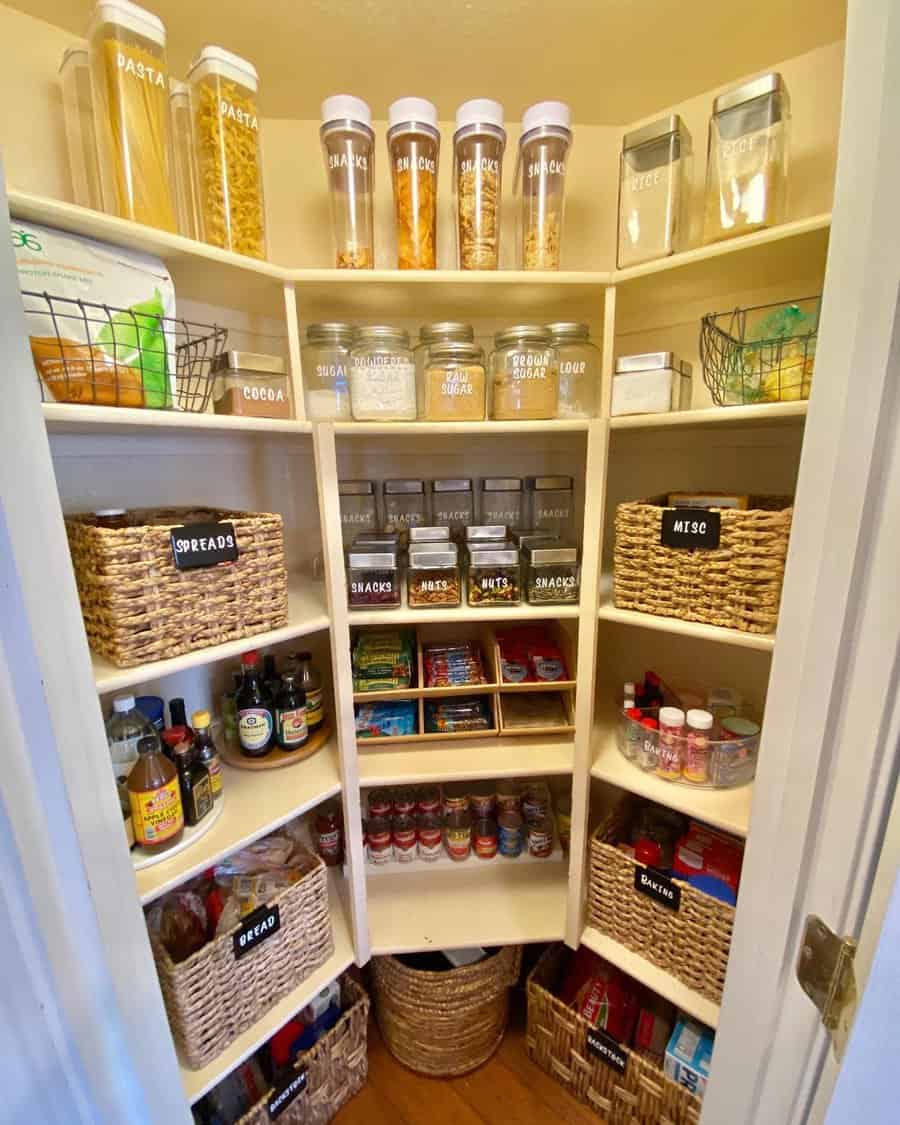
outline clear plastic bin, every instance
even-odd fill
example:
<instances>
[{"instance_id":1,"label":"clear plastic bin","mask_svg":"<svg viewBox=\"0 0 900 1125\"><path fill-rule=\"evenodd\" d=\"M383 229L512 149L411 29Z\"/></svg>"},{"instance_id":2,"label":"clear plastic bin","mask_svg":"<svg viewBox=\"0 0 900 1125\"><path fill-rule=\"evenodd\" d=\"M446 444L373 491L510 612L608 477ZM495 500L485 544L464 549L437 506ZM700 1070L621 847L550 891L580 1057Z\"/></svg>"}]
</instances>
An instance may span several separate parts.
<instances>
[{"instance_id":1,"label":"clear plastic bin","mask_svg":"<svg viewBox=\"0 0 900 1125\"><path fill-rule=\"evenodd\" d=\"M201 237L199 193L194 145L192 117L189 87L186 83L170 79L170 104L173 138L173 152L176 216L179 234L198 241Z\"/></svg>"},{"instance_id":2,"label":"clear plastic bin","mask_svg":"<svg viewBox=\"0 0 900 1125\"><path fill-rule=\"evenodd\" d=\"M670 255L687 247L687 203L691 180L692 148L690 133L679 115L673 114L624 135L620 162L618 250L617 265L621 268Z\"/></svg>"},{"instance_id":3,"label":"clear plastic bin","mask_svg":"<svg viewBox=\"0 0 900 1125\"><path fill-rule=\"evenodd\" d=\"M69 48L64 52L59 71L74 203L80 206L102 211L103 204L97 148L89 54L87 50Z\"/></svg>"},{"instance_id":4,"label":"clear plastic bin","mask_svg":"<svg viewBox=\"0 0 900 1125\"><path fill-rule=\"evenodd\" d=\"M457 244L457 268L465 270L490 270L498 268L501 224L502 166L507 134L503 127L503 106L488 99L473 99L462 104L457 110L454 140L454 185Z\"/></svg>"},{"instance_id":5,"label":"clear plastic bin","mask_svg":"<svg viewBox=\"0 0 900 1125\"><path fill-rule=\"evenodd\" d=\"M370 106L362 99L348 95L335 95L324 100L321 109L323 122L320 131L330 196L337 268L360 269L374 269L374 136Z\"/></svg>"},{"instance_id":6,"label":"clear plastic bin","mask_svg":"<svg viewBox=\"0 0 900 1125\"><path fill-rule=\"evenodd\" d=\"M284 361L279 357L246 352L228 351L214 358L211 365L211 373L214 377L213 402L215 413L256 417L287 419L292 418L291 392Z\"/></svg>"},{"instance_id":7,"label":"clear plastic bin","mask_svg":"<svg viewBox=\"0 0 900 1125\"><path fill-rule=\"evenodd\" d=\"M352 417L349 384L350 355L354 330L349 324L333 322L308 325L305 345L302 349L302 363L306 417L312 421L346 421Z\"/></svg>"},{"instance_id":8,"label":"clear plastic bin","mask_svg":"<svg viewBox=\"0 0 900 1125\"><path fill-rule=\"evenodd\" d=\"M423 98L406 97L393 102L389 108L389 127L387 137L393 188L399 269L436 269L436 234L438 167L440 139L436 106Z\"/></svg>"},{"instance_id":9,"label":"clear plastic bin","mask_svg":"<svg viewBox=\"0 0 900 1125\"><path fill-rule=\"evenodd\" d=\"M539 420L557 417L559 382L558 357L555 349L551 346L549 329L536 325L520 325L496 334L490 362L491 372L491 417L500 420Z\"/></svg>"},{"instance_id":10,"label":"clear plastic bin","mask_svg":"<svg viewBox=\"0 0 900 1125\"><path fill-rule=\"evenodd\" d=\"M574 322L559 322L548 325L551 336L551 345L556 349L559 371L559 384L557 418L592 418L596 412L596 400L600 377L600 351L590 340L588 325Z\"/></svg>"},{"instance_id":11,"label":"clear plastic bin","mask_svg":"<svg viewBox=\"0 0 900 1125\"><path fill-rule=\"evenodd\" d=\"M520 193L519 244L520 267L527 270L558 270L560 265L567 162L572 142L570 107L560 102L548 101L531 105L523 115L516 173L516 192Z\"/></svg>"},{"instance_id":12,"label":"clear plastic bin","mask_svg":"<svg viewBox=\"0 0 900 1125\"><path fill-rule=\"evenodd\" d=\"M378 523L375 488L374 482L366 480L340 480L338 486L343 543L345 548L358 542L362 536L378 534Z\"/></svg>"},{"instance_id":13,"label":"clear plastic bin","mask_svg":"<svg viewBox=\"0 0 900 1125\"><path fill-rule=\"evenodd\" d=\"M376 325L360 328L356 331L351 351L350 382L351 410L356 421L416 420L415 370L407 332L393 327Z\"/></svg>"}]
</instances>

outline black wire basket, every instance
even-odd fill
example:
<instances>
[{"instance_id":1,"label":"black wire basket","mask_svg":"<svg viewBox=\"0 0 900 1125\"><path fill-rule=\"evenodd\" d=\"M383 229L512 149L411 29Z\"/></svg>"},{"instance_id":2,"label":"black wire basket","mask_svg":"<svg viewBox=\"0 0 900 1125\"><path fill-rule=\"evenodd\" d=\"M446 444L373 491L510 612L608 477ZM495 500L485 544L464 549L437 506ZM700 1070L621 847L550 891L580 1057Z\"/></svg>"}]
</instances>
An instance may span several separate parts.
<instances>
[{"instance_id":1,"label":"black wire basket","mask_svg":"<svg viewBox=\"0 0 900 1125\"><path fill-rule=\"evenodd\" d=\"M129 309L38 292L22 290L32 352L44 401L204 412L211 398L213 360L225 350L228 329L164 316L137 306Z\"/></svg>"},{"instance_id":2,"label":"black wire basket","mask_svg":"<svg viewBox=\"0 0 900 1125\"><path fill-rule=\"evenodd\" d=\"M792 302L771 304L706 315L702 318L699 347L704 380L716 404L722 406L805 400L809 397L813 371L822 297L809 297Z\"/></svg>"}]
</instances>

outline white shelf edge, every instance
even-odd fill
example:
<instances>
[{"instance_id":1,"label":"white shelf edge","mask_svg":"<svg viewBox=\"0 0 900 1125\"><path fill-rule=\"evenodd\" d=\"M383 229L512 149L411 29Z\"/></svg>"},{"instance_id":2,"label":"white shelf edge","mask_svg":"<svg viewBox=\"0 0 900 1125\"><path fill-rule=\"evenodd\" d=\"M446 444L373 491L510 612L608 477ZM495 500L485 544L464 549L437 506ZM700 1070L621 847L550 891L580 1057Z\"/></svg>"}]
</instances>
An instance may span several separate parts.
<instances>
[{"instance_id":1,"label":"white shelf edge","mask_svg":"<svg viewBox=\"0 0 900 1125\"><path fill-rule=\"evenodd\" d=\"M367 860L365 866L366 878L383 878L389 876L407 877L423 872L451 872L455 875L468 871L476 877L497 867L516 868L534 865L544 866L555 863L564 863L566 859L557 840L550 855L542 858L534 857L525 850L517 857L505 857L498 852L496 856L489 860L481 859L475 855L474 849L469 858L463 861L456 861L444 852L438 859L431 861L416 859L407 863L392 861L382 865L372 863Z\"/></svg>"},{"instance_id":2,"label":"white shelf edge","mask_svg":"<svg viewBox=\"0 0 900 1125\"><path fill-rule=\"evenodd\" d=\"M591 419L550 419L539 421L508 421L487 419L482 421L456 422L402 421L392 422L338 422L334 424L336 434L343 436L357 436L403 434L441 435L456 434L483 434L516 433L520 434L565 432L570 433L579 432L586 433Z\"/></svg>"},{"instance_id":3,"label":"white shelf edge","mask_svg":"<svg viewBox=\"0 0 900 1125\"><path fill-rule=\"evenodd\" d=\"M684 985L673 976L638 954L588 925L582 935L582 944L617 967L654 992L713 1029L717 1028L720 1009L719 1005Z\"/></svg>"},{"instance_id":4,"label":"white shelf edge","mask_svg":"<svg viewBox=\"0 0 900 1125\"><path fill-rule=\"evenodd\" d=\"M245 417L193 412L44 402L41 408L48 432L65 434L134 433L156 431L204 431L242 434L307 434L312 432L312 423L304 421Z\"/></svg>"},{"instance_id":5,"label":"white shelf edge","mask_svg":"<svg viewBox=\"0 0 900 1125\"><path fill-rule=\"evenodd\" d=\"M406 605L404 591L402 607L390 609L348 609L349 626L374 625L389 626L403 624L445 623L483 621L509 622L577 618L581 608L577 605L559 605L533 606L524 602L516 606L468 606L465 602L457 608L437 608L425 609L411 608Z\"/></svg>"},{"instance_id":6,"label":"white shelf edge","mask_svg":"<svg viewBox=\"0 0 900 1125\"><path fill-rule=\"evenodd\" d=\"M512 738L502 735L489 741L483 740L476 746L464 746L457 742L451 742L444 746L434 743L422 743L412 749L360 749L358 756L359 783L364 788L408 784L537 776L561 776L571 774L574 768L574 736L560 736L558 740L543 739L532 740L524 736Z\"/></svg>"},{"instance_id":7,"label":"white shelf edge","mask_svg":"<svg viewBox=\"0 0 900 1125\"><path fill-rule=\"evenodd\" d=\"M600 620L664 632L771 653L775 645L775 635L766 635L747 633L733 629L705 624L618 608L608 601L599 605L598 616Z\"/></svg>"},{"instance_id":8,"label":"white shelf edge","mask_svg":"<svg viewBox=\"0 0 900 1125\"><path fill-rule=\"evenodd\" d=\"M584 270L580 271L531 271L512 269L473 271L450 269L420 270L382 269L362 270L341 270L334 268L288 268L288 279L298 284L335 284L350 286L364 286L368 284L413 285L445 285L450 286L479 285L494 286L508 284L546 286L605 286L611 283L612 274L607 271Z\"/></svg>"},{"instance_id":9,"label":"white shelf edge","mask_svg":"<svg viewBox=\"0 0 900 1125\"><path fill-rule=\"evenodd\" d=\"M773 423L798 421L806 418L808 405L805 401L739 406L713 407L702 409L643 415L624 415L609 418L610 430L646 429L679 427L684 428L754 424L763 425Z\"/></svg>"}]
</instances>

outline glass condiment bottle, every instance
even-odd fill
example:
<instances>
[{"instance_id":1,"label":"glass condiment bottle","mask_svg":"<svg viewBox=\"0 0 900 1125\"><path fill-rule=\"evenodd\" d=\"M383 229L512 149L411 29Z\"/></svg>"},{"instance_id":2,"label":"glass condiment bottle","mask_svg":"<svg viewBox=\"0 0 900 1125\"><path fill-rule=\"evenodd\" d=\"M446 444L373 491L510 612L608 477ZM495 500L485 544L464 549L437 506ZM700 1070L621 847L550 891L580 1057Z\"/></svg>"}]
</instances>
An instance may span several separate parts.
<instances>
[{"instance_id":1,"label":"glass condiment bottle","mask_svg":"<svg viewBox=\"0 0 900 1125\"><path fill-rule=\"evenodd\" d=\"M138 742L139 757L129 775L127 782L135 844L153 850L161 849L165 845L174 844L181 837L184 825L184 816L178 776L175 766L162 754L157 737L143 737Z\"/></svg>"},{"instance_id":2,"label":"glass condiment bottle","mask_svg":"<svg viewBox=\"0 0 900 1125\"><path fill-rule=\"evenodd\" d=\"M307 709L307 698L304 690L297 685L297 673L289 669L282 677L275 707L275 734L277 744L286 751L297 750L307 742L309 737L309 729Z\"/></svg>"},{"instance_id":3,"label":"glass condiment bottle","mask_svg":"<svg viewBox=\"0 0 900 1125\"><path fill-rule=\"evenodd\" d=\"M392 103L389 108L389 127L387 137L393 187L397 243L398 269L436 269L436 215L437 182L440 136L436 106L425 99L405 96Z\"/></svg>"},{"instance_id":4,"label":"glass condiment bottle","mask_svg":"<svg viewBox=\"0 0 900 1125\"><path fill-rule=\"evenodd\" d=\"M314 826L316 849L326 866L336 866L341 863L343 856L343 841L342 816L339 803L335 801L328 801L320 806L316 811Z\"/></svg>"},{"instance_id":5,"label":"glass condiment bottle","mask_svg":"<svg viewBox=\"0 0 900 1125\"><path fill-rule=\"evenodd\" d=\"M548 329L537 325L518 325L496 334L490 362L491 372L491 417L500 420L537 420L554 418L557 412L559 385L558 359Z\"/></svg>"},{"instance_id":6,"label":"glass condiment bottle","mask_svg":"<svg viewBox=\"0 0 900 1125\"><path fill-rule=\"evenodd\" d=\"M386 325L363 326L356 331L351 351L350 378L351 411L355 421L416 420L415 370L408 332Z\"/></svg>"},{"instance_id":7,"label":"glass condiment bottle","mask_svg":"<svg viewBox=\"0 0 900 1125\"><path fill-rule=\"evenodd\" d=\"M275 654L267 653L263 659L263 683L270 696L271 700L274 702L280 687L280 677L277 670Z\"/></svg>"},{"instance_id":8,"label":"glass condiment bottle","mask_svg":"<svg viewBox=\"0 0 900 1125\"><path fill-rule=\"evenodd\" d=\"M156 737L156 733L152 725L137 708L133 694L114 697L112 713L106 724L106 731L113 769L117 782L125 782L138 759L138 744L141 739L147 737Z\"/></svg>"},{"instance_id":9,"label":"glass condiment bottle","mask_svg":"<svg viewBox=\"0 0 900 1125\"><path fill-rule=\"evenodd\" d=\"M329 188L337 268L360 269L374 269L374 232L373 209L375 176L374 161L374 134L370 107L363 99L349 95L334 95L325 99L321 106L322 122L320 134Z\"/></svg>"},{"instance_id":10,"label":"glass condiment bottle","mask_svg":"<svg viewBox=\"0 0 900 1125\"><path fill-rule=\"evenodd\" d=\"M234 742L238 740L237 718L236 697L242 682L242 673L235 670L232 674L232 688L224 693L222 697L221 710L223 730L227 741Z\"/></svg>"},{"instance_id":11,"label":"glass condiment bottle","mask_svg":"<svg viewBox=\"0 0 900 1125\"><path fill-rule=\"evenodd\" d=\"M419 419L425 416L425 371L430 362L432 347L446 342L455 341L473 343L474 339L474 331L472 325L462 322L444 321L422 325L419 331L419 339L413 352L415 369L417 412Z\"/></svg>"},{"instance_id":12,"label":"glass condiment bottle","mask_svg":"<svg viewBox=\"0 0 900 1125\"><path fill-rule=\"evenodd\" d=\"M192 725L194 729L193 749L195 760L206 768L209 775L213 799L219 801L223 792L223 774L220 756L212 735L210 714L207 710L195 711L192 715Z\"/></svg>"},{"instance_id":13,"label":"glass condiment bottle","mask_svg":"<svg viewBox=\"0 0 900 1125\"><path fill-rule=\"evenodd\" d=\"M302 364L304 391L307 418L312 421L349 420L351 416L349 383L350 353L353 337L352 325L335 322L308 325L306 343L302 350Z\"/></svg>"},{"instance_id":14,"label":"glass condiment bottle","mask_svg":"<svg viewBox=\"0 0 900 1125\"><path fill-rule=\"evenodd\" d=\"M245 654L242 659L242 682L236 698L238 722L238 736L241 753L249 757L261 757L267 753L273 741L274 725L272 701L259 677L259 658L256 650Z\"/></svg>"},{"instance_id":15,"label":"glass condiment bottle","mask_svg":"<svg viewBox=\"0 0 900 1125\"><path fill-rule=\"evenodd\" d=\"M620 163L617 266L622 268L671 255L687 246L687 203L691 180L692 138L680 116L674 113L624 135Z\"/></svg>"},{"instance_id":16,"label":"glass condiment bottle","mask_svg":"<svg viewBox=\"0 0 900 1125\"><path fill-rule=\"evenodd\" d=\"M590 341L588 324L570 322L558 322L548 325L552 344L558 356L559 382L557 418L592 418L596 412L596 399L600 376L600 350Z\"/></svg>"},{"instance_id":17,"label":"glass condiment bottle","mask_svg":"<svg viewBox=\"0 0 900 1125\"><path fill-rule=\"evenodd\" d=\"M174 748L174 757L179 783L185 825L193 827L206 817L213 807L214 801L210 776L206 767L195 760L190 742L181 742Z\"/></svg>"},{"instance_id":18,"label":"glass condiment bottle","mask_svg":"<svg viewBox=\"0 0 900 1125\"><path fill-rule=\"evenodd\" d=\"M564 102L548 101L531 105L523 115L515 179L517 192L521 193L519 216L519 255L521 268L529 270L555 270L560 268L560 260L567 161L572 141L570 108Z\"/></svg>"},{"instance_id":19,"label":"glass condiment bottle","mask_svg":"<svg viewBox=\"0 0 900 1125\"><path fill-rule=\"evenodd\" d=\"M454 139L454 185L457 243L457 268L465 270L492 270L498 268L501 224L502 166L506 140L502 105L495 101L480 98L467 101L457 109Z\"/></svg>"},{"instance_id":20,"label":"glass condiment bottle","mask_svg":"<svg viewBox=\"0 0 900 1125\"><path fill-rule=\"evenodd\" d=\"M314 665L312 655L310 651L301 651L292 655L297 669L296 675L297 683L305 694L306 706L306 715L309 734L314 733L322 724L324 720L324 706L322 682L321 675Z\"/></svg>"}]
</instances>

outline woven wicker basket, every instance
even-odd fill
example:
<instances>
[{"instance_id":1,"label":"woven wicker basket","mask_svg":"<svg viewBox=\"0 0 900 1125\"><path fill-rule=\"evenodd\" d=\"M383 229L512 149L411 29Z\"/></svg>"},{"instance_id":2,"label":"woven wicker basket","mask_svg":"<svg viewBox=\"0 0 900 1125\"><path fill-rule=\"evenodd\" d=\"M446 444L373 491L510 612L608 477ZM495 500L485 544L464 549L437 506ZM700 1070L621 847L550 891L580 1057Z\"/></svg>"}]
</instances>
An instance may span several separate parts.
<instances>
[{"instance_id":1,"label":"woven wicker basket","mask_svg":"<svg viewBox=\"0 0 900 1125\"><path fill-rule=\"evenodd\" d=\"M607 816L592 836L588 907L590 925L664 969L694 991L717 1003L721 1001L730 947L735 912L734 908L680 881L680 908L676 911L661 905L634 889L635 868L641 866L621 852L615 845L623 839L634 809L634 803L626 796Z\"/></svg>"},{"instance_id":2,"label":"woven wicker basket","mask_svg":"<svg viewBox=\"0 0 900 1125\"><path fill-rule=\"evenodd\" d=\"M660 541L665 496L620 504L616 510L614 564L615 600L616 607L764 634L775 631L783 581L792 516L792 500L784 496L750 496L748 510L721 509L720 546L712 549L688 549L663 546Z\"/></svg>"},{"instance_id":3,"label":"woven wicker basket","mask_svg":"<svg viewBox=\"0 0 900 1125\"><path fill-rule=\"evenodd\" d=\"M86 631L91 648L120 667L130 667L278 628L287 624L287 588L282 519L280 515L204 509L149 509L129 511L130 526L118 530L96 527L90 514L68 516L65 522ZM174 566L170 530L187 522L213 522L226 519L234 525L239 554L236 562L181 572Z\"/></svg>"},{"instance_id":4,"label":"woven wicker basket","mask_svg":"<svg viewBox=\"0 0 900 1125\"><path fill-rule=\"evenodd\" d=\"M521 947L511 946L479 963L443 972L425 971L409 968L390 955L373 959L373 999L377 1021L387 1047L398 1060L412 1070L434 1077L447 1077L465 1074L485 1062L498 1048L506 1030L509 1001L508 990L517 983L521 965Z\"/></svg>"},{"instance_id":5,"label":"woven wicker basket","mask_svg":"<svg viewBox=\"0 0 900 1125\"><path fill-rule=\"evenodd\" d=\"M237 959L231 937L236 929L218 937L182 963L174 964L159 941L151 933L151 943L172 1034L186 1066L199 1069L219 1054L241 1033L328 959L334 950L329 909L326 870L322 860L308 852L296 863L304 872L299 881L270 900L280 908L280 930Z\"/></svg>"},{"instance_id":6,"label":"woven wicker basket","mask_svg":"<svg viewBox=\"0 0 900 1125\"><path fill-rule=\"evenodd\" d=\"M307 1076L306 1088L276 1117L280 1125L326 1125L349 1099L361 1089L367 1078L367 1028L369 1009L369 998L365 991L347 975L340 981L343 1012L337 1024L310 1050L298 1058L294 1068L296 1075L305 1069ZM269 1102L272 1090L239 1120L237 1125L270 1125L273 1119L268 1110Z\"/></svg>"},{"instance_id":7,"label":"woven wicker basket","mask_svg":"<svg viewBox=\"0 0 900 1125\"><path fill-rule=\"evenodd\" d=\"M627 1059L624 1073L620 1074L590 1052L587 1047L588 1022L552 994L561 984L569 953L563 945L548 948L528 978L527 1050L530 1058L578 1099L598 1113L606 1125L698 1125L701 1101L667 1077L658 1065L625 1048Z\"/></svg>"}]
</instances>

